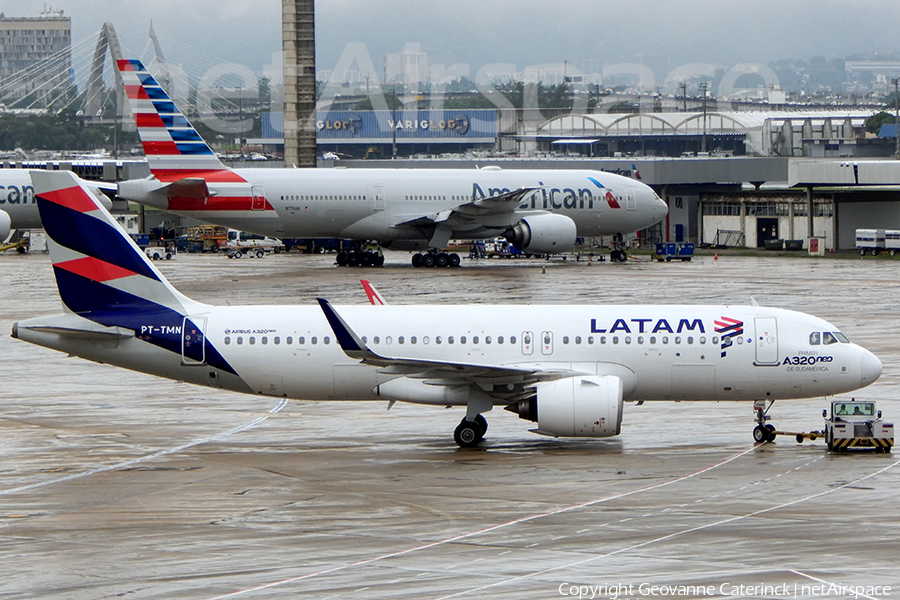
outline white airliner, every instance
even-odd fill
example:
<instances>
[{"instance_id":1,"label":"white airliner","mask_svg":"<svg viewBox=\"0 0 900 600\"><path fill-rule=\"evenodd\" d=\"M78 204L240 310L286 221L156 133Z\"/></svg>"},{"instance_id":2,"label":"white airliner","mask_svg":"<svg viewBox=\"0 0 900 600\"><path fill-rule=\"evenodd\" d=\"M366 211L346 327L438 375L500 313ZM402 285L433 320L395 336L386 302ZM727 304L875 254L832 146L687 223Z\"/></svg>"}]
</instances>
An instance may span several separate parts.
<instances>
[{"instance_id":1,"label":"white airliner","mask_svg":"<svg viewBox=\"0 0 900 600\"><path fill-rule=\"evenodd\" d=\"M605 437L620 434L624 401L677 400L724 400L769 401L845 393L870 384L880 376L883 365L870 351L848 341L833 324L808 314L755 306L422 306L364 305L335 307L322 298L317 306L213 306L196 302L176 291L82 184L68 172L33 172L33 177L64 313L15 323L12 337L92 360L196 384L248 393L309 400L380 400L466 407L466 414L455 431L456 442L465 448L480 443L488 426L482 414L500 405L537 424L536 432L552 436ZM775 437L761 410L753 437L761 442Z\"/></svg>"},{"instance_id":2,"label":"white airliner","mask_svg":"<svg viewBox=\"0 0 900 600\"><path fill-rule=\"evenodd\" d=\"M371 240L393 248L414 250L444 248L450 239L479 239L505 236L521 251L537 254L571 251L577 236L611 236L642 230L664 219L668 207L649 186L629 178L594 170L502 170L494 166L476 170L430 169L230 169L224 166L147 70L138 60L120 60L118 64L152 175L149 179L120 182L118 196L184 216L278 238L336 237L364 241ZM458 265L458 256L432 252L412 259L417 266ZM377 253L354 252L345 256L350 265L376 263ZM617 250L612 258L624 261L624 252Z\"/></svg>"},{"instance_id":3,"label":"white airliner","mask_svg":"<svg viewBox=\"0 0 900 600\"><path fill-rule=\"evenodd\" d=\"M7 239L12 230L21 229L34 229L42 227L29 169L0 169L0 244ZM114 185L92 182L87 183L92 188L116 189ZM105 208L111 208L112 204L106 197L101 195Z\"/></svg>"}]
</instances>

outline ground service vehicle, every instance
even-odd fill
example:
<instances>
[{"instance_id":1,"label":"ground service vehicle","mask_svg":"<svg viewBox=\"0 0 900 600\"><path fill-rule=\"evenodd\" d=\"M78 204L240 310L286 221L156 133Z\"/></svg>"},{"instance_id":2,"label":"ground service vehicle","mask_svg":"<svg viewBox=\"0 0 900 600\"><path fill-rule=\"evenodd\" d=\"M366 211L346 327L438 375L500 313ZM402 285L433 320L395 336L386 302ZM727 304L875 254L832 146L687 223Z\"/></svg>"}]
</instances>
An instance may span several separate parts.
<instances>
[{"instance_id":1,"label":"ground service vehicle","mask_svg":"<svg viewBox=\"0 0 900 600\"><path fill-rule=\"evenodd\" d=\"M825 437L827 446L831 450L842 451L852 449L873 449L877 452L890 452L894 442L894 427L892 423L885 423L881 417L881 411L876 411L875 402L834 400L831 405L831 416L827 415L827 410L822 410L825 418Z\"/></svg>"},{"instance_id":2,"label":"ground service vehicle","mask_svg":"<svg viewBox=\"0 0 900 600\"><path fill-rule=\"evenodd\" d=\"M875 256L881 251L885 249L885 230L881 229L856 229L856 247L863 256L867 254Z\"/></svg>"}]
</instances>

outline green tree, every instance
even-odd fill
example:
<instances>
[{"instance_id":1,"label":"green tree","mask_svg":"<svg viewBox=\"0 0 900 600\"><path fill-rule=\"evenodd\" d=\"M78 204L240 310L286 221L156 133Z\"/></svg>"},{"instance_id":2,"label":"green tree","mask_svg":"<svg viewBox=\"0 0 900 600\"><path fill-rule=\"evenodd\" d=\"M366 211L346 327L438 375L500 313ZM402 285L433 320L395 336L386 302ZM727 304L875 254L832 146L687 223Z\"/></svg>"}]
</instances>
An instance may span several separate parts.
<instances>
[{"instance_id":1,"label":"green tree","mask_svg":"<svg viewBox=\"0 0 900 600\"><path fill-rule=\"evenodd\" d=\"M867 118L865 122L865 128L867 132L877 134L884 124L891 124L895 123L895 116L885 111L882 111Z\"/></svg>"}]
</instances>

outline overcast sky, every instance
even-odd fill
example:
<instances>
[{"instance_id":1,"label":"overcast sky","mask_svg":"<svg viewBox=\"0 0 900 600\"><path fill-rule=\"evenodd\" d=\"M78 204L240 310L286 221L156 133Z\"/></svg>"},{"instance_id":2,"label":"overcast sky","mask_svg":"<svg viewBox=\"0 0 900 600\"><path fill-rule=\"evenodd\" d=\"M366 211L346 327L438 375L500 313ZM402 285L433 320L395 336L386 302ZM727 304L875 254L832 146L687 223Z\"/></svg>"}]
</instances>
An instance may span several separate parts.
<instances>
[{"instance_id":1,"label":"overcast sky","mask_svg":"<svg viewBox=\"0 0 900 600\"><path fill-rule=\"evenodd\" d=\"M752 62L766 64L781 58L841 57L859 52L900 53L900 3L896 0L683 0L413 0L320 0L317 7L317 69L333 69L349 42L364 42L377 72L381 73L385 53L401 51L405 42L419 42L433 64L469 63L472 75L488 63L512 63L520 70L532 65L594 59L604 63L641 62L651 67L659 81L674 67L688 63L734 64ZM104 20L113 22L128 53L145 47L151 19L169 63L234 62L260 72L281 47L280 0L16 0L0 5L6 16L36 16L46 4L72 18L73 43L95 36Z\"/></svg>"}]
</instances>

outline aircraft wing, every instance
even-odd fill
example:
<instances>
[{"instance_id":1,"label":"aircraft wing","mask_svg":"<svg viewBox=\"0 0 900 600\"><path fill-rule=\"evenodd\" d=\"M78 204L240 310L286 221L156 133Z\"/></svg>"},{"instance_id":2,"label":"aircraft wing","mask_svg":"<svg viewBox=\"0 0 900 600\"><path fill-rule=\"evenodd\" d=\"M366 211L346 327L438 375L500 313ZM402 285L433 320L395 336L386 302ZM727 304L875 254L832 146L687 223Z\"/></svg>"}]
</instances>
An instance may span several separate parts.
<instances>
[{"instance_id":1,"label":"aircraft wing","mask_svg":"<svg viewBox=\"0 0 900 600\"><path fill-rule=\"evenodd\" d=\"M519 189L496 196L487 197L467 202L445 210L427 215L408 216L401 216L401 220L394 224L395 227L412 226L428 226L443 225L452 229L466 229L486 217L512 215L526 197L541 188L529 187Z\"/></svg>"},{"instance_id":2,"label":"aircraft wing","mask_svg":"<svg viewBox=\"0 0 900 600\"><path fill-rule=\"evenodd\" d=\"M523 366L490 365L385 356L372 351L347 324L327 300L319 298L318 301L342 349L347 356L360 360L362 364L382 367L380 373L403 375L415 378L430 379L429 385L458 385L462 383L530 383L573 375L570 369L552 370Z\"/></svg>"}]
</instances>

